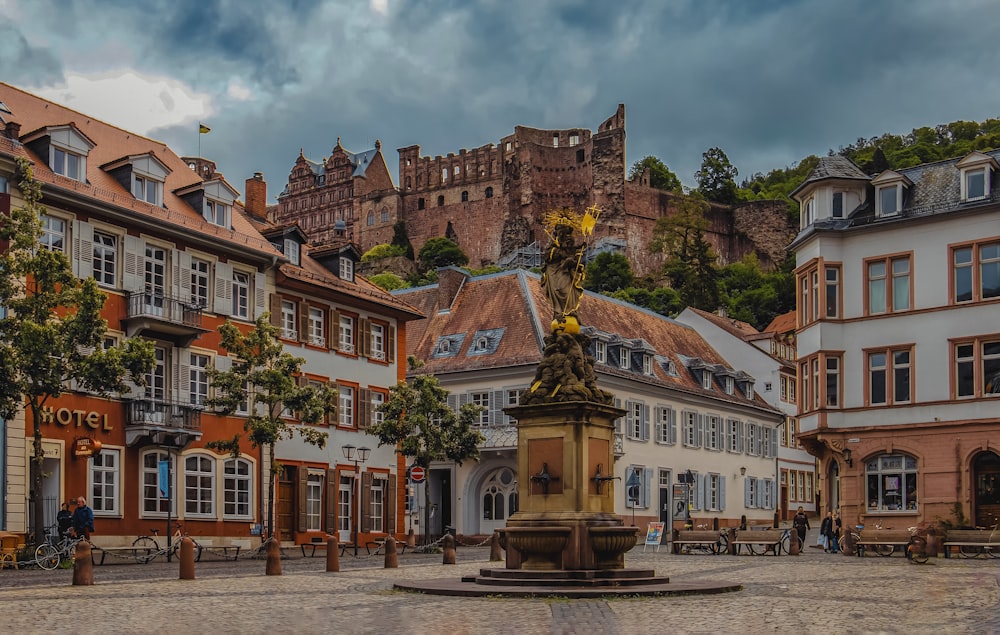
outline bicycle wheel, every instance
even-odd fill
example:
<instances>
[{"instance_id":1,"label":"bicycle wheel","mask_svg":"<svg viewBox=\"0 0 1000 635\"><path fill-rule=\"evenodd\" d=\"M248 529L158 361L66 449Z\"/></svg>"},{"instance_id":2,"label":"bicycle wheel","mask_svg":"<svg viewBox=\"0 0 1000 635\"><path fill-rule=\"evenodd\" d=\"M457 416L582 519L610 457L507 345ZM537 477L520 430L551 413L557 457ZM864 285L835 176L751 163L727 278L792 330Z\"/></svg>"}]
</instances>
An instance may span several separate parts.
<instances>
[{"instance_id":1,"label":"bicycle wheel","mask_svg":"<svg viewBox=\"0 0 1000 635\"><path fill-rule=\"evenodd\" d=\"M877 544L872 547L878 555L885 557L891 556L894 551L894 545Z\"/></svg>"},{"instance_id":2,"label":"bicycle wheel","mask_svg":"<svg viewBox=\"0 0 1000 635\"><path fill-rule=\"evenodd\" d=\"M717 545L717 553L722 554L728 553L728 546L729 538L728 533L721 533Z\"/></svg>"},{"instance_id":3,"label":"bicycle wheel","mask_svg":"<svg viewBox=\"0 0 1000 635\"><path fill-rule=\"evenodd\" d=\"M926 552L925 545L914 542L908 546L911 561L915 563L922 564L926 563L928 561L929 557Z\"/></svg>"},{"instance_id":4,"label":"bicycle wheel","mask_svg":"<svg viewBox=\"0 0 1000 635\"><path fill-rule=\"evenodd\" d=\"M781 540L777 543L778 555L781 555L782 551L787 554L790 554L790 534L786 531L782 536Z\"/></svg>"},{"instance_id":5,"label":"bicycle wheel","mask_svg":"<svg viewBox=\"0 0 1000 635\"><path fill-rule=\"evenodd\" d=\"M38 546L35 551L35 561L40 568L47 570L53 570L58 567L61 559L61 551L52 545L46 543Z\"/></svg>"},{"instance_id":6,"label":"bicycle wheel","mask_svg":"<svg viewBox=\"0 0 1000 635\"><path fill-rule=\"evenodd\" d=\"M963 557L974 558L978 557L982 552L983 547L975 546L959 546L959 552Z\"/></svg>"},{"instance_id":7,"label":"bicycle wheel","mask_svg":"<svg viewBox=\"0 0 1000 635\"><path fill-rule=\"evenodd\" d=\"M765 548L763 545L750 543L746 543L747 548L751 555L761 555L765 552Z\"/></svg>"},{"instance_id":8,"label":"bicycle wheel","mask_svg":"<svg viewBox=\"0 0 1000 635\"><path fill-rule=\"evenodd\" d=\"M158 545L155 540L147 536L141 536L132 543L132 554L136 561L143 564L148 563L157 556L160 550Z\"/></svg>"}]
</instances>

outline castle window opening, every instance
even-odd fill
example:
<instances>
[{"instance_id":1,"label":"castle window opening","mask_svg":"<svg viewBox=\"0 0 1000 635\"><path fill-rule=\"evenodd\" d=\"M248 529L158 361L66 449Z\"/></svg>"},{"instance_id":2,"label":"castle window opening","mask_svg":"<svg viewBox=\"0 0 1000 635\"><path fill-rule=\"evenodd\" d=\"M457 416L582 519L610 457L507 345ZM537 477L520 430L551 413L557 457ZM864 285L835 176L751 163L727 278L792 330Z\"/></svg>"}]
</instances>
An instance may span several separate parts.
<instances>
[{"instance_id":1,"label":"castle window opening","mask_svg":"<svg viewBox=\"0 0 1000 635\"><path fill-rule=\"evenodd\" d=\"M487 187L485 191L485 196L487 199L493 197L493 188L491 187Z\"/></svg>"},{"instance_id":2,"label":"castle window opening","mask_svg":"<svg viewBox=\"0 0 1000 635\"><path fill-rule=\"evenodd\" d=\"M369 211L367 215L366 225L370 226L374 225L375 219L375 215L373 211Z\"/></svg>"},{"instance_id":3,"label":"castle window opening","mask_svg":"<svg viewBox=\"0 0 1000 635\"><path fill-rule=\"evenodd\" d=\"M569 146L571 147L575 146L579 144L579 135L577 134L571 134L569 138Z\"/></svg>"},{"instance_id":4,"label":"castle window opening","mask_svg":"<svg viewBox=\"0 0 1000 635\"><path fill-rule=\"evenodd\" d=\"M577 150L576 157L577 162L580 163L584 162L585 158L585 154L583 149L579 149L581 150Z\"/></svg>"},{"instance_id":5,"label":"castle window opening","mask_svg":"<svg viewBox=\"0 0 1000 635\"><path fill-rule=\"evenodd\" d=\"M447 181L448 172L447 168L442 168L441 178L441 182L443 183Z\"/></svg>"},{"instance_id":6,"label":"castle window opening","mask_svg":"<svg viewBox=\"0 0 1000 635\"><path fill-rule=\"evenodd\" d=\"M390 216L389 211L387 207L383 207L381 210L381 222L385 223L389 221L390 220Z\"/></svg>"},{"instance_id":7,"label":"castle window opening","mask_svg":"<svg viewBox=\"0 0 1000 635\"><path fill-rule=\"evenodd\" d=\"M462 203L463 202L468 202L469 198L469 195L468 191L462 191L461 196Z\"/></svg>"},{"instance_id":8,"label":"castle window opening","mask_svg":"<svg viewBox=\"0 0 1000 635\"><path fill-rule=\"evenodd\" d=\"M405 180L405 186L407 190L411 189L411 177L407 176Z\"/></svg>"},{"instance_id":9,"label":"castle window opening","mask_svg":"<svg viewBox=\"0 0 1000 635\"><path fill-rule=\"evenodd\" d=\"M437 198L437 206L439 206L439 207L444 205L444 196L440 194Z\"/></svg>"},{"instance_id":10,"label":"castle window opening","mask_svg":"<svg viewBox=\"0 0 1000 635\"><path fill-rule=\"evenodd\" d=\"M417 210L421 210L425 209L425 199L421 197L417 199Z\"/></svg>"},{"instance_id":11,"label":"castle window opening","mask_svg":"<svg viewBox=\"0 0 1000 635\"><path fill-rule=\"evenodd\" d=\"M460 174L460 166L456 165L453 168L453 173L456 177L457 176Z\"/></svg>"},{"instance_id":12,"label":"castle window opening","mask_svg":"<svg viewBox=\"0 0 1000 635\"><path fill-rule=\"evenodd\" d=\"M558 134L553 134L552 141L553 147L559 147L559 138Z\"/></svg>"}]
</instances>

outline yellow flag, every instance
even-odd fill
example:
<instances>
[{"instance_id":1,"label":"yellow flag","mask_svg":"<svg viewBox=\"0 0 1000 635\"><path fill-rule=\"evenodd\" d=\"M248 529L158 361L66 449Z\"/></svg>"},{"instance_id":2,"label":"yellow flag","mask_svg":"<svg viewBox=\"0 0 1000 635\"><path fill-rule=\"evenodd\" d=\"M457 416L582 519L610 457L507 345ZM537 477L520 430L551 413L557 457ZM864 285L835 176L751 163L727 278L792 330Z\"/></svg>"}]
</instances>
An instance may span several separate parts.
<instances>
[{"instance_id":1,"label":"yellow flag","mask_svg":"<svg viewBox=\"0 0 1000 635\"><path fill-rule=\"evenodd\" d=\"M199 123L199 133L202 134L206 134L210 132L211 130L209 127L201 123Z\"/></svg>"}]
</instances>

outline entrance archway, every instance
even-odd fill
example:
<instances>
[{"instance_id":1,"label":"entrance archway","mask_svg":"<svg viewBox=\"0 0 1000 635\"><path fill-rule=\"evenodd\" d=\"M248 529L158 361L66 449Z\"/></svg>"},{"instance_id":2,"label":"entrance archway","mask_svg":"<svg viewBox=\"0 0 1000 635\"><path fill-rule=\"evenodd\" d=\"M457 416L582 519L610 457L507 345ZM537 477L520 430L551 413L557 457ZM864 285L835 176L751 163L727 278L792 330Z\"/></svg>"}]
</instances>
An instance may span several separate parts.
<instances>
[{"instance_id":1,"label":"entrance archway","mask_svg":"<svg viewBox=\"0 0 1000 635\"><path fill-rule=\"evenodd\" d=\"M488 475L484 480L479 492L479 500L481 504L479 527L479 534L490 535L497 529L505 528L507 518L518 510L517 486L514 471L508 467L500 467Z\"/></svg>"},{"instance_id":2,"label":"entrance archway","mask_svg":"<svg viewBox=\"0 0 1000 635\"><path fill-rule=\"evenodd\" d=\"M973 481L973 511L972 515L976 526L987 527L994 527L1000 520L1000 457L996 452L986 451L978 454L973 460L972 471Z\"/></svg>"}]
</instances>

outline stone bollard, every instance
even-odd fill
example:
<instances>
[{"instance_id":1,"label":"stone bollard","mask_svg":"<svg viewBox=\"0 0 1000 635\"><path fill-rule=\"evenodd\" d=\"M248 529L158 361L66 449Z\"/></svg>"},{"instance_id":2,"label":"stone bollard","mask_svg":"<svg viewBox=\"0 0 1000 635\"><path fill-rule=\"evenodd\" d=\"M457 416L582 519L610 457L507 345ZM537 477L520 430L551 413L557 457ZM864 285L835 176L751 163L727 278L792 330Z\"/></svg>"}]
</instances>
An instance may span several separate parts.
<instances>
[{"instance_id":1,"label":"stone bollard","mask_svg":"<svg viewBox=\"0 0 1000 635\"><path fill-rule=\"evenodd\" d=\"M500 543L500 536L498 531L495 530L491 538L490 547L490 555L489 560L492 562L503 561L502 551Z\"/></svg>"},{"instance_id":2,"label":"stone bollard","mask_svg":"<svg viewBox=\"0 0 1000 635\"><path fill-rule=\"evenodd\" d=\"M789 534L789 555L800 555L801 546L799 540L798 532L792 529Z\"/></svg>"},{"instance_id":3,"label":"stone bollard","mask_svg":"<svg viewBox=\"0 0 1000 635\"><path fill-rule=\"evenodd\" d=\"M265 573L269 576L274 575L278 576L282 575L280 546L278 540L274 538L270 538L266 544L266 569Z\"/></svg>"},{"instance_id":4,"label":"stone bollard","mask_svg":"<svg viewBox=\"0 0 1000 635\"><path fill-rule=\"evenodd\" d=\"M72 585L94 585L92 551L90 543L84 539L77 543L75 549Z\"/></svg>"},{"instance_id":5,"label":"stone bollard","mask_svg":"<svg viewBox=\"0 0 1000 635\"><path fill-rule=\"evenodd\" d=\"M395 538L391 535L386 537L384 545L385 552L384 561L384 568L398 568L398 557Z\"/></svg>"},{"instance_id":6,"label":"stone bollard","mask_svg":"<svg viewBox=\"0 0 1000 635\"><path fill-rule=\"evenodd\" d=\"M406 543L408 547L412 549L416 546L416 542L415 535L413 528L411 527L408 532L407 539Z\"/></svg>"},{"instance_id":7,"label":"stone bollard","mask_svg":"<svg viewBox=\"0 0 1000 635\"><path fill-rule=\"evenodd\" d=\"M181 539L179 547L179 579L184 580L191 580L195 579L195 552L194 543L190 537L185 537Z\"/></svg>"},{"instance_id":8,"label":"stone bollard","mask_svg":"<svg viewBox=\"0 0 1000 635\"><path fill-rule=\"evenodd\" d=\"M339 553L339 541L337 535L330 535L327 540L326 569L327 572L340 572Z\"/></svg>"},{"instance_id":9,"label":"stone bollard","mask_svg":"<svg viewBox=\"0 0 1000 635\"><path fill-rule=\"evenodd\" d=\"M443 540L443 564L456 564L456 557L455 540L453 536L449 534L446 534Z\"/></svg>"}]
</instances>

